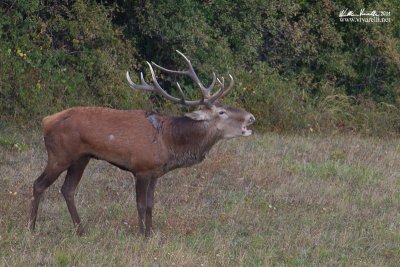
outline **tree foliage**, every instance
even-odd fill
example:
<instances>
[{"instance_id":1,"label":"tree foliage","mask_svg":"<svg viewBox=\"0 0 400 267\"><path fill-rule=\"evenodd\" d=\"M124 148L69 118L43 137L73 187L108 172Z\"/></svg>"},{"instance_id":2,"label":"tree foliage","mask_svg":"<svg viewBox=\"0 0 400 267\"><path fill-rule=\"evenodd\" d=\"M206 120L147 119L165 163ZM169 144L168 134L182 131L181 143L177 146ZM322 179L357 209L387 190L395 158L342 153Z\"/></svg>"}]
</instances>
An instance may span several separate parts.
<instances>
[{"instance_id":1,"label":"tree foliage","mask_svg":"<svg viewBox=\"0 0 400 267\"><path fill-rule=\"evenodd\" d=\"M134 92L126 85L124 74L128 69L133 73L143 71L148 75L144 60L153 61L170 68L183 68L184 64L175 50L180 50L191 58L202 79L209 81L213 70L221 76L232 73L237 81L236 90L227 101L240 105L254 112L264 129L283 130L351 130L375 133L388 131L399 132L400 82L400 25L394 15L400 13L400 4L395 1L353 0L317 1L307 0L285 1L239 0L211 0L205 1L191 0L137 1L123 0L105 1L5 0L0 3L0 98L1 119L37 120L42 116L69 106L82 105L100 105L118 108L137 108L145 106L144 95ZM338 14L346 8L358 12L362 9L387 11L391 12L390 22L384 23L340 22ZM172 77L159 73L164 86L173 93ZM190 96L197 96L196 86L184 79L185 88Z\"/></svg>"}]
</instances>

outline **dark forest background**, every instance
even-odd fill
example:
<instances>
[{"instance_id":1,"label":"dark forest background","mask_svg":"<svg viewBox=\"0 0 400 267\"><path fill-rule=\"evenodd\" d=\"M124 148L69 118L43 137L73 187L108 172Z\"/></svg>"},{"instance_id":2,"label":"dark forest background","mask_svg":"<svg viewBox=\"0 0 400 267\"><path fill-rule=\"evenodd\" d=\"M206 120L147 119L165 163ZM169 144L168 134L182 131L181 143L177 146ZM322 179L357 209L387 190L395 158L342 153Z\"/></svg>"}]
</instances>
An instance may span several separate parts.
<instances>
[{"instance_id":1,"label":"dark forest background","mask_svg":"<svg viewBox=\"0 0 400 267\"><path fill-rule=\"evenodd\" d=\"M127 84L125 74L128 70L137 82L139 72L143 71L149 82L149 72L144 61L153 61L168 68L181 69L186 66L175 50L180 50L189 57L202 80L209 84L213 70L221 77L232 73L236 82L235 91L224 101L228 104L240 106L252 112L257 117L259 130L283 132L353 132L369 135L398 135L400 131L400 25L399 20L400 2L385 0L333 0L257 1L253 0L219 1L177 0L155 1L88 1L0 0L0 121L25 125L39 125L42 117L69 107L81 105L97 105L122 109L134 109L143 108L178 114L180 109L157 96L133 91ZM390 23L340 22L338 13L345 8L358 12L363 8L369 10L390 11ZM159 82L174 95L173 77L158 72ZM199 98L198 89L190 81L182 80L185 91L190 98Z\"/></svg>"}]
</instances>

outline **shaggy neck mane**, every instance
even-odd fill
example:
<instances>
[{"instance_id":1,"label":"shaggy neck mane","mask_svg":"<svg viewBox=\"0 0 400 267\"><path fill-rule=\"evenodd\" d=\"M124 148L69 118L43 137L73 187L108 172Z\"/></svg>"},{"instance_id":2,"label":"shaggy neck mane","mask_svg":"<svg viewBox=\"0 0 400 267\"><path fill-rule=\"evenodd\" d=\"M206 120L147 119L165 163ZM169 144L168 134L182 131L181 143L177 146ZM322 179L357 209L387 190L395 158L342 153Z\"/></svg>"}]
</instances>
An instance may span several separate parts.
<instances>
[{"instance_id":1,"label":"shaggy neck mane","mask_svg":"<svg viewBox=\"0 0 400 267\"><path fill-rule=\"evenodd\" d=\"M168 145L171 152L172 162L170 168L174 168L193 165L203 160L208 152L215 143L219 141L222 137L216 129L206 121L196 121L186 117L171 117L164 122L162 131L165 137L166 144Z\"/></svg>"}]
</instances>

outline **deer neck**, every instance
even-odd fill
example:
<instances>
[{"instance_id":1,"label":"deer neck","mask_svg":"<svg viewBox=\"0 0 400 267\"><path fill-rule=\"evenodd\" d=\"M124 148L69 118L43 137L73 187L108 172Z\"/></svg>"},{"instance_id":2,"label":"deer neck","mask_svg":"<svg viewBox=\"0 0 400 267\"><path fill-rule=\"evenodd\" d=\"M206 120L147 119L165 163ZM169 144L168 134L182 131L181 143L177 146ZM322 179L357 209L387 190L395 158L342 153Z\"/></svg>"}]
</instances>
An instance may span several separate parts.
<instances>
[{"instance_id":1,"label":"deer neck","mask_svg":"<svg viewBox=\"0 0 400 267\"><path fill-rule=\"evenodd\" d=\"M218 142L222 137L218 130L208 121L196 121L186 117L173 117L163 130L163 134L165 137L165 142L168 148L170 155L170 159L169 168L187 167L202 161L214 144Z\"/></svg>"}]
</instances>

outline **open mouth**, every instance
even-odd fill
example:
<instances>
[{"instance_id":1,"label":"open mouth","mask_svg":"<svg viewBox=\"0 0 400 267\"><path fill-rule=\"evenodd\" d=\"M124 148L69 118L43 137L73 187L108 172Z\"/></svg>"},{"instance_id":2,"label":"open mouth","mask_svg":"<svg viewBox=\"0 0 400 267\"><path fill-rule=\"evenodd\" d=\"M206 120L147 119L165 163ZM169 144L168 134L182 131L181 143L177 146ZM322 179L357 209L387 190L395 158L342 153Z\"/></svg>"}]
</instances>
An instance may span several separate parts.
<instances>
[{"instance_id":1,"label":"open mouth","mask_svg":"<svg viewBox=\"0 0 400 267\"><path fill-rule=\"evenodd\" d=\"M250 118L248 119L247 123L243 125L241 131L242 129L242 136L250 136L252 134L252 130L248 129L247 127L251 125L255 122L255 118L254 116L250 114Z\"/></svg>"},{"instance_id":2,"label":"open mouth","mask_svg":"<svg viewBox=\"0 0 400 267\"><path fill-rule=\"evenodd\" d=\"M248 129L247 126L243 126L242 129L242 136L250 136L252 134L252 130Z\"/></svg>"}]
</instances>

